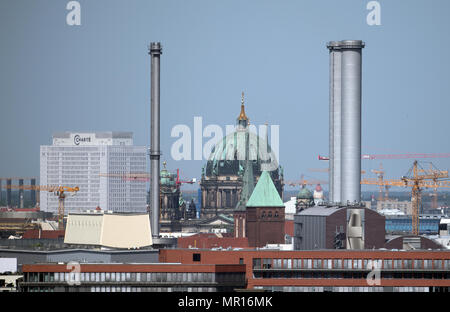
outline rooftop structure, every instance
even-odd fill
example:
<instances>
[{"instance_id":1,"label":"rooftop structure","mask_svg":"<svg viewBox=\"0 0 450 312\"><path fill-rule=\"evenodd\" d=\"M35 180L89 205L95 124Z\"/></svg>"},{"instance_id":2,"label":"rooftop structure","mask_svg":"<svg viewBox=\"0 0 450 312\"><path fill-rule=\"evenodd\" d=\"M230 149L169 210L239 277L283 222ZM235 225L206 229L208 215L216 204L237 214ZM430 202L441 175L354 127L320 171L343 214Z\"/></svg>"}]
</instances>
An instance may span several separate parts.
<instances>
[{"instance_id":1,"label":"rooftop structure","mask_svg":"<svg viewBox=\"0 0 450 312\"><path fill-rule=\"evenodd\" d=\"M247 203L247 207L285 207L268 171L263 171L260 178L257 183L254 190Z\"/></svg>"},{"instance_id":2,"label":"rooftop structure","mask_svg":"<svg viewBox=\"0 0 450 312\"><path fill-rule=\"evenodd\" d=\"M68 218L64 243L76 245L90 245L114 248L121 248L132 249L150 246L152 245L152 240L150 226L150 220L148 214L117 214L102 212L97 212L93 213L81 214L69 214Z\"/></svg>"},{"instance_id":3,"label":"rooftop structure","mask_svg":"<svg viewBox=\"0 0 450 312\"><path fill-rule=\"evenodd\" d=\"M52 135L53 146L87 146L110 145L133 145L133 136L132 132L116 132L111 131L107 132L57 132Z\"/></svg>"}]
</instances>

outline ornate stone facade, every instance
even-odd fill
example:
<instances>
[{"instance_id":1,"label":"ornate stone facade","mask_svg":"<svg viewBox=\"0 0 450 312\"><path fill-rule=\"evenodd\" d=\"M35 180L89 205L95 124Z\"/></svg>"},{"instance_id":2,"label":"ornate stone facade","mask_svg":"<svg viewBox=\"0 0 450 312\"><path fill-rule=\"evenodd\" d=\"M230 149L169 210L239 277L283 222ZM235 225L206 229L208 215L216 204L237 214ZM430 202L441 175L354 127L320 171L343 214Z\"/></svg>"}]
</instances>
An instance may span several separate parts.
<instances>
[{"instance_id":1,"label":"ornate stone facade","mask_svg":"<svg viewBox=\"0 0 450 312\"><path fill-rule=\"evenodd\" d=\"M201 187L202 197L201 218L208 218L220 214L232 215L235 208L240 200L243 182L244 167L247 155L253 168L254 182L256 184L266 163L276 163L275 170L270 171L270 175L281 198L283 197L283 189L284 185L282 168L279 166L274 154L268 144L267 138L262 138L253 132L249 131L249 120L245 113L244 103L242 98L241 111L237 121L236 130L222 139L212 150L211 154L206 164L202 170Z\"/></svg>"}]
</instances>

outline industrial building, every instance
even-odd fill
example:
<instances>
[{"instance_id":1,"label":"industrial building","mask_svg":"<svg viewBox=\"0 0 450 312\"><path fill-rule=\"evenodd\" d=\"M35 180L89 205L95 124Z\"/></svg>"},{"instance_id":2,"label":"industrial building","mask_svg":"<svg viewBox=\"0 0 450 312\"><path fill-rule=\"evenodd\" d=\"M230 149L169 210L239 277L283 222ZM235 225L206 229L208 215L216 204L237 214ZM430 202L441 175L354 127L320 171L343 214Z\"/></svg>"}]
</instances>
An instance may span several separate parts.
<instances>
[{"instance_id":1,"label":"industrial building","mask_svg":"<svg viewBox=\"0 0 450 312\"><path fill-rule=\"evenodd\" d=\"M60 132L53 135L52 145L44 145L40 147L40 186L53 185L79 187L79 191L73 196L68 196L65 200L65 212L80 212L86 210L93 210L99 207L104 210L111 210L115 212L146 212L146 197L147 193L145 180L131 178L130 174L147 172L147 150L145 146L133 146L132 132L100 132L92 133L70 132ZM41 210L55 213L58 209L58 197L51 192L40 192L40 204Z\"/></svg>"},{"instance_id":2,"label":"industrial building","mask_svg":"<svg viewBox=\"0 0 450 312\"><path fill-rule=\"evenodd\" d=\"M232 291L246 286L245 272L245 264L194 264L164 263L134 264L108 263L101 264L95 263L80 264L80 273L71 273L73 268L65 264L46 264L28 264L23 266L24 281L19 284L23 292L170 292L174 291L201 292Z\"/></svg>"},{"instance_id":3,"label":"industrial building","mask_svg":"<svg viewBox=\"0 0 450 312\"><path fill-rule=\"evenodd\" d=\"M294 217L294 250L333 249L366 249L383 248L385 241L385 217L372 210L362 207L316 206L304 210L298 213Z\"/></svg>"},{"instance_id":4,"label":"industrial building","mask_svg":"<svg viewBox=\"0 0 450 312\"><path fill-rule=\"evenodd\" d=\"M236 264L243 263L246 268L247 289L255 291L259 290L293 292L450 292L450 251L399 251L377 250L328 250L306 251L254 250L215 250L193 249L166 249L160 251L160 262L191 264L195 263L208 264ZM378 274L379 280L372 279L370 273Z\"/></svg>"}]
</instances>

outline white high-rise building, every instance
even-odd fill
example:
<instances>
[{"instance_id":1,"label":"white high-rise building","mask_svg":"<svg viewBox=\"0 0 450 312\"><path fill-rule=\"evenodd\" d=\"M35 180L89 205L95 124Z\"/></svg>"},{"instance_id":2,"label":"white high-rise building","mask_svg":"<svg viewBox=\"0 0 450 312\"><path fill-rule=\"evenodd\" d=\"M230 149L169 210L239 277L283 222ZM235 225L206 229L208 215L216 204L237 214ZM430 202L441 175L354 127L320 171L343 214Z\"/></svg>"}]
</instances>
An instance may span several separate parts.
<instances>
[{"instance_id":1,"label":"white high-rise building","mask_svg":"<svg viewBox=\"0 0 450 312\"><path fill-rule=\"evenodd\" d=\"M146 212L146 201L147 195L146 178L133 178L133 174L142 174L147 172L147 151L145 146L133 146L132 132L104 132L90 133L62 132L53 134L53 144L40 146L40 185L52 185L73 187L78 186L80 190L73 196L65 196L65 213L93 210L99 207L103 210L110 210L116 212ZM42 211L57 212L58 208L58 198L52 192L40 192L40 206Z\"/></svg>"}]
</instances>

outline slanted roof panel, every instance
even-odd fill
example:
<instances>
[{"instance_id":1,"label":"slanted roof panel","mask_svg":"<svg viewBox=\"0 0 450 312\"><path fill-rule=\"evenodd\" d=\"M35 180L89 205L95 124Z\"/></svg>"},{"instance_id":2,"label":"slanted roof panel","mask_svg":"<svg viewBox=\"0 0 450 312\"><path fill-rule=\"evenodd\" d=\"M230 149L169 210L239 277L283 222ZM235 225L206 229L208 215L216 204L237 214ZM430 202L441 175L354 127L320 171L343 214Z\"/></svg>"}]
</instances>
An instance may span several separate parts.
<instances>
[{"instance_id":1,"label":"slanted roof panel","mask_svg":"<svg viewBox=\"0 0 450 312\"><path fill-rule=\"evenodd\" d=\"M268 171L263 171L259 180L254 189L250 198L247 203L246 207L284 207L284 204L281 199L277 190L272 180Z\"/></svg>"}]
</instances>

